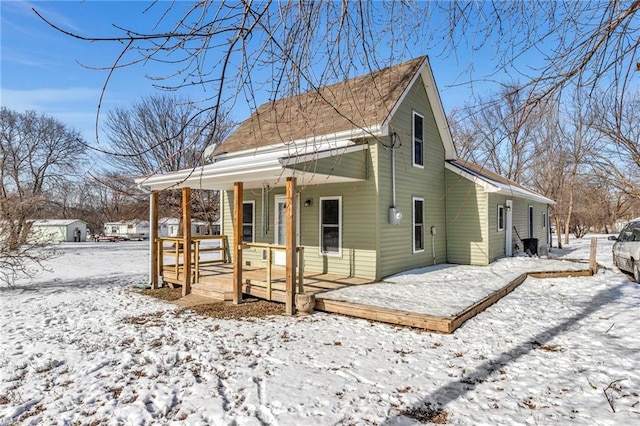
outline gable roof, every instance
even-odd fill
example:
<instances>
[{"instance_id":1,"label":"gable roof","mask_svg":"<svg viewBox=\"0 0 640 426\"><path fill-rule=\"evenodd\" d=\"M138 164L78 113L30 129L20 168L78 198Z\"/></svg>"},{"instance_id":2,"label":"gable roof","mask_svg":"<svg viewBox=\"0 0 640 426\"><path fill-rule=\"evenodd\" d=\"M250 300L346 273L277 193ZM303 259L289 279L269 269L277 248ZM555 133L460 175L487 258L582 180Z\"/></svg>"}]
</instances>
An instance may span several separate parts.
<instances>
[{"instance_id":1,"label":"gable roof","mask_svg":"<svg viewBox=\"0 0 640 426\"><path fill-rule=\"evenodd\" d=\"M555 201L528 189L509 179L472 162L458 159L459 160L450 160L445 163L445 167L449 170L483 187L486 192L498 192L507 194L526 199L551 205L556 205Z\"/></svg>"},{"instance_id":2,"label":"gable roof","mask_svg":"<svg viewBox=\"0 0 640 426\"><path fill-rule=\"evenodd\" d=\"M263 147L344 133L356 129L364 129L362 136L380 136L386 133L384 128L413 83L421 76L425 82L425 86L448 153L448 158L455 158L452 142L440 100L426 56L422 56L403 63L315 90L262 105L229 136L223 143L213 150L213 155L256 149Z\"/></svg>"},{"instance_id":3,"label":"gable roof","mask_svg":"<svg viewBox=\"0 0 640 426\"><path fill-rule=\"evenodd\" d=\"M31 222L35 226L68 226L73 224L77 222L81 222L85 224L87 223L83 221L78 219L38 219Z\"/></svg>"}]
</instances>

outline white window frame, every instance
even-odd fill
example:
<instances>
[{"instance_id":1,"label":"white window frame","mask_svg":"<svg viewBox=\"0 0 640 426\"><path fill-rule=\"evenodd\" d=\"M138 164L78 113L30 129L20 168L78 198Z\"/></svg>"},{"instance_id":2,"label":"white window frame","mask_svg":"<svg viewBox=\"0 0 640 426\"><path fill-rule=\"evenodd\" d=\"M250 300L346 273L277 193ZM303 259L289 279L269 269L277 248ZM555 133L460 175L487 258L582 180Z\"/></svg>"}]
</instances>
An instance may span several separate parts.
<instances>
[{"instance_id":1,"label":"white window frame","mask_svg":"<svg viewBox=\"0 0 640 426\"><path fill-rule=\"evenodd\" d=\"M250 243L255 243L255 218L256 214L255 205L255 200L248 201L243 201L242 224L242 229L240 230L240 234L243 242ZM250 223L244 221L244 204L252 204L252 219L250 224L252 231L252 235L251 241L244 241L244 227Z\"/></svg>"},{"instance_id":2,"label":"white window frame","mask_svg":"<svg viewBox=\"0 0 640 426\"><path fill-rule=\"evenodd\" d=\"M413 196L412 199L412 253L420 253L424 252L425 240L425 205L423 197L417 197ZM422 221L420 225L422 234L422 248L416 248L415 241L416 243L416 225L417 227L416 218L416 201L420 201L422 204Z\"/></svg>"},{"instance_id":3,"label":"white window frame","mask_svg":"<svg viewBox=\"0 0 640 426\"><path fill-rule=\"evenodd\" d=\"M497 224L496 222L498 232L503 231L504 231L506 218L505 215L505 210L504 205L498 205L497 208ZM502 225L500 219L502 215Z\"/></svg>"},{"instance_id":4,"label":"white window frame","mask_svg":"<svg viewBox=\"0 0 640 426\"><path fill-rule=\"evenodd\" d=\"M412 130L411 128L412 136L412 142L411 146L412 150L412 155L413 167L424 168L425 156L424 126L425 124L424 116L419 113L415 111L412 111ZM421 163L417 163L416 158L416 144L415 123L415 119L416 115L422 119L422 134L420 138L421 150Z\"/></svg>"},{"instance_id":5,"label":"white window frame","mask_svg":"<svg viewBox=\"0 0 640 426\"><path fill-rule=\"evenodd\" d=\"M547 216L546 212L542 212L542 229L546 229L547 227Z\"/></svg>"},{"instance_id":6,"label":"white window frame","mask_svg":"<svg viewBox=\"0 0 640 426\"><path fill-rule=\"evenodd\" d=\"M528 205L527 220L528 238L534 238L535 234L535 228L534 221L535 223L534 212L535 214L533 205Z\"/></svg>"},{"instance_id":7,"label":"white window frame","mask_svg":"<svg viewBox=\"0 0 640 426\"><path fill-rule=\"evenodd\" d=\"M319 234L318 247L320 255L324 256L333 257L342 257L343 242L342 240L343 236L342 215L342 196L328 196L324 197L319 197L319 221L318 219L319 226ZM339 237L338 246L338 252L327 252L323 251L323 224L322 209L324 201L329 201L332 200L338 200L338 233Z\"/></svg>"}]
</instances>

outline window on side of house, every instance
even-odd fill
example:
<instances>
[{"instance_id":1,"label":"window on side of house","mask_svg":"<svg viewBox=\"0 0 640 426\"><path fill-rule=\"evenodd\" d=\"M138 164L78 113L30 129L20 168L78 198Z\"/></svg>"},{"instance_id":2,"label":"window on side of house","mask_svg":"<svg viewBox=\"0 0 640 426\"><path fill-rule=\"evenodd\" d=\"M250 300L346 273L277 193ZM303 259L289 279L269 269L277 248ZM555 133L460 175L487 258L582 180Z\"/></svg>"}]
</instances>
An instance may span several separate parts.
<instances>
[{"instance_id":1,"label":"window on side of house","mask_svg":"<svg viewBox=\"0 0 640 426\"><path fill-rule=\"evenodd\" d=\"M528 238L533 238L534 236L534 211L533 206L529 205L528 208Z\"/></svg>"},{"instance_id":2,"label":"window on side of house","mask_svg":"<svg viewBox=\"0 0 640 426\"><path fill-rule=\"evenodd\" d=\"M413 252L415 253L424 251L424 199L417 197L413 197Z\"/></svg>"},{"instance_id":3,"label":"window on side of house","mask_svg":"<svg viewBox=\"0 0 640 426\"><path fill-rule=\"evenodd\" d=\"M542 228L545 229L547 228L547 216L546 212L542 212Z\"/></svg>"},{"instance_id":4,"label":"window on side of house","mask_svg":"<svg viewBox=\"0 0 640 426\"><path fill-rule=\"evenodd\" d=\"M413 112L413 121L412 125L413 141L413 165L419 167L424 167L424 144L423 127L424 117L416 112Z\"/></svg>"},{"instance_id":5,"label":"window on side of house","mask_svg":"<svg viewBox=\"0 0 640 426\"><path fill-rule=\"evenodd\" d=\"M503 205L498 205L497 208L497 231L501 231L504 230L505 217L504 212L505 210Z\"/></svg>"},{"instance_id":6,"label":"window on side of house","mask_svg":"<svg viewBox=\"0 0 640 426\"><path fill-rule=\"evenodd\" d=\"M320 250L322 254L329 255L340 256L342 248L342 226L341 197L321 197L319 201L320 207Z\"/></svg>"},{"instance_id":7,"label":"window on side of house","mask_svg":"<svg viewBox=\"0 0 640 426\"><path fill-rule=\"evenodd\" d=\"M255 201L250 201L246 202L243 202L242 221L242 241L250 243L254 242L255 206Z\"/></svg>"}]
</instances>

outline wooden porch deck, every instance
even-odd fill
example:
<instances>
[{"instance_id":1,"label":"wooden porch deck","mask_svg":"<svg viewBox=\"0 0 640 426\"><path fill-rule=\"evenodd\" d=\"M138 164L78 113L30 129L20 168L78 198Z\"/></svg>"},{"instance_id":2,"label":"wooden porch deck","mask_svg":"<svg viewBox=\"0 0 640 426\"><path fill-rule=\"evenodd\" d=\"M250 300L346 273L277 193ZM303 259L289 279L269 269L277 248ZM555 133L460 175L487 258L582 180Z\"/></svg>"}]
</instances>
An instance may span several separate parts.
<instances>
[{"instance_id":1,"label":"wooden porch deck","mask_svg":"<svg viewBox=\"0 0 640 426\"><path fill-rule=\"evenodd\" d=\"M244 266L242 275L243 279L242 292L247 295L277 302L285 303L286 291L285 267L280 266L271 266L271 290L267 283L267 267ZM200 266L198 281L192 284L191 293L220 300L232 300L233 282L233 264L229 263ZM305 293L318 294L330 290L334 290L348 286L368 284L374 281L366 279L305 271L302 285ZM183 282L183 274L181 271L176 278L175 266L167 265L163 270L163 277L169 282Z\"/></svg>"},{"instance_id":2,"label":"wooden porch deck","mask_svg":"<svg viewBox=\"0 0 640 426\"><path fill-rule=\"evenodd\" d=\"M522 284L528 276L539 278L550 278L574 276L589 276L594 273L590 269L570 270L569 271L537 272L524 273L498 290L488 295L454 316L438 316L343 301L322 297L322 293L350 286L371 284L375 281L357 278L310 272L304 273L304 292L316 294L315 310L360 318L444 333L452 333L469 319L483 311ZM272 267L272 284L270 293L266 281L266 267L243 267L243 294L276 302L285 303L285 269L281 267ZM192 293L219 300L232 300L232 286L233 264L219 264L202 267L200 273L200 282L192 284ZM174 270L168 269L164 271L167 277L175 275Z\"/></svg>"}]
</instances>

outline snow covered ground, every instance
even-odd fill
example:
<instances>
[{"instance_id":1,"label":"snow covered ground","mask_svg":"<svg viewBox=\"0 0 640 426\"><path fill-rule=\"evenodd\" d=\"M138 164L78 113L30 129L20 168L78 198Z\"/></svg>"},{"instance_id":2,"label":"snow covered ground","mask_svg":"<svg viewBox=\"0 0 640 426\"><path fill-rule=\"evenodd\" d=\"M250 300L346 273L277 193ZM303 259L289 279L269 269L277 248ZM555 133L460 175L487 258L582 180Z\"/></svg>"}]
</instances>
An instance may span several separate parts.
<instances>
[{"instance_id":1,"label":"snow covered ground","mask_svg":"<svg viewBox=\"0 0 640 426\"><path fill-rule=\"evenodd\" d=\"M0 289L1 344L0 349L0 424L233 424L244 425L415 424L430 419L451 424L552 424L617 425L640 423L640 287L611 266L611 245L603 235L598 242L598 260L607 267L591 278L531 279L487 310L467 322L450 336L321 313L305 317L273 317L265 319L221 320L196 316L187 310L137 294L134 287L146 283L147 242L62 244L62 255L51 263L51 271L12 290ZM556 256L588 259L589 239L575 240ZM458 282L457 293L496 279L493 273L483 275L480 268L464 286ZM429 275L416 270L397 279L419 288ZM505 271L518 274L522 261L509 258ZM434 294L415 295L416 300L431 300Z\"/></svg>"}]
</instances>

